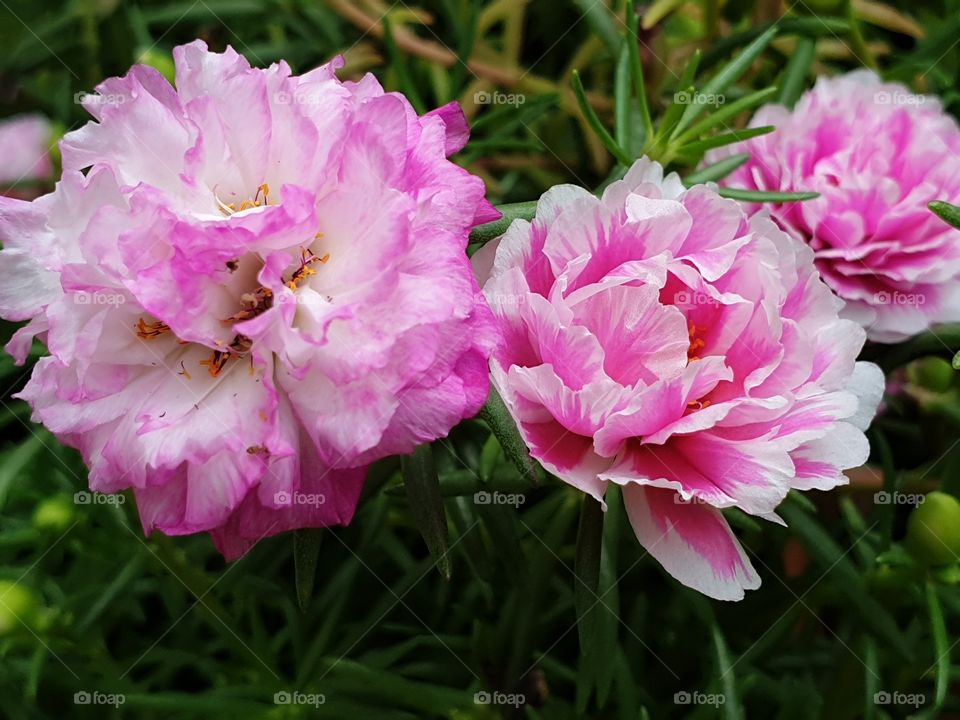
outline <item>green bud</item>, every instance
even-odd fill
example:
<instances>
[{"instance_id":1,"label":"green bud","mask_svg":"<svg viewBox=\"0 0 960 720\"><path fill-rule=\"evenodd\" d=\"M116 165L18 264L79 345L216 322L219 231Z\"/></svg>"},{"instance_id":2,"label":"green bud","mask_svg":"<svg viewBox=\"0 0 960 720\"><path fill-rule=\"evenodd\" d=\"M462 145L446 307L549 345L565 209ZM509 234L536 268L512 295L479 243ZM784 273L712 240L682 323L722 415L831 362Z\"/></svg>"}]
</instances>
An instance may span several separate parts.
<instances>
[{"instance_id":1,"label":"green bud","mask_svg":"<svg viewBox=\"0 0 960 720\"><path fill-rule=\"evenodd\" d=\"M74 519L75 509L73 504L68 496L58 495L47 499L39 504L33 514L33 525L39 529L57 532L61 532L71 525Z\"/></svg>"},{"instance_id":2,"label":"green bud","mask_svg":"<svg viewBox=\"0 0 960 720\"><path fill-rule=\"evenodd\" d=\"M21 585L8 581L0 580L0 636L4 636L22 626L21 623L30 625L37 608L37 601L32 591Z\"/></svg>"},{"instance_id":3,"label":"green bud","mask_svg":"<svg viewBox=\"0 0 960 720\"><path fill-rule=\"evenodd\" d=\"M935 491L925 495L925 501L911 512L907 525L907 532L904 544L917 561L928 566L940 566L955 564L960 556L960 501L946 493Z\"/></svg>"},{"instance_id":4,"label":"green bud","mask_svg":"<svg viewBox=\"0 0 960 720\"><path fill-rule=\"evenodd\" d=\"M949 390L957 373L946 359L936 357L925 357L910 364L907 369L907 376L911 383L933 392L942 393Z\"/></svg>"},{"instance_id":5,"label":"green bud","mask_svg":"<svg viewBox=\"0 0 960 720\"><path fill-rule=\"evenodd\" d=\"M936 568L931 570L932 577L938 582L949 585L955 585L960 583L960 565L954 564Z\"/></svg>"}]
</instances>

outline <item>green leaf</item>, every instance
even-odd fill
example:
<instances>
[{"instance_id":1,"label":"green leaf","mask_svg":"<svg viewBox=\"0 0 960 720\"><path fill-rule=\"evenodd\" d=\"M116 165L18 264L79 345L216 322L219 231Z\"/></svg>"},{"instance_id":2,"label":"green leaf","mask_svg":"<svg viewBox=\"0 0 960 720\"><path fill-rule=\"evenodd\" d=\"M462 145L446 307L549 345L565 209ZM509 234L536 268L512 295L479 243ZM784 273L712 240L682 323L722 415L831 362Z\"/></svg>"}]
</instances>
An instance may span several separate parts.
<instances>
[{"instance_id":1,"label":"green leaf","mask_svg":"<svg viewBox=\"0 0 960 720\"><path fill-rule=\"evenodd\" d=\"M644 138L645 146L653 141L654 131L652 118L646 94L645 78L640 56L638 37L638 23L637 0L630 0L627 4L627 46L629 53L631 72L634 84L634 90L639 107L645 133Z\"/></svg>"},{"instance_id":2,"label":"green leaf","mask_svg":"<svg viewBox=\"0 0 960 720\"><path fill-rule=\"evenodd\" d=\"M744 49L741 54L718 72L702 89L702 93L706 95L720 95L741 76L760 55L778 32L778 28L774 25ZM694 121L705 110L706 106L701 104L692 104L687 107L673 135L678 135L691 126Z\"/></svg>"},{"instance_id":3,"label":"green leaf","mask_svg":"<svg viewBox=\"0 0 960 720\"><path fill-rule=\"evenodd\" d=\"M683 181L687 187L708 182L716 182L726 177L731 173L749 161L751 157L749 153L739 153L702 168L698 171L687 176Z\"/></svg>"},{"instance_id":4,"label":"green leaf","mask_svg":"<svg viewBox=\"0 0 960 720\"><path fill-rule=\"evenodd\" d=\"M936 673L936 690L934 707L931 715L935 717L935 711L942 707L946 698L950 680L951 661L950 656L951 644L948 637L943 612L934 583L927 582L926 595L934 646Z\"/></svg>"},{"instance_id":5,"label":"green leaf","mask_svg":"<svg viewBox=\"0 0 960 720\"><path fill-rule=\"evenodd\" d=\"M573 0L573 1L598 37L602 40L607 50L614 57L618 57L623 41L614 18L611 14L606 3L593 0Z\"/></svg>"},{"instance_id":6,"label":"green leaf","mask_svg":"<svg viewBox=\"0 0 960 720\"><path fill-rule=\"evenodd\" d=\"M408 98L419 114L426 113L426 106L420 94L416 84L412 80L408 72L406 55L400 52L395 42L389 17L389 12L381 18L383 29L383 38L389 62L389 66L396 74L397 80L401 90Z\"/></svg>"},{"instance_id":7,"label":"green leaf","mask_svg":"<svg viewBox=\"0 0 960 720\"><path fill-rule=\"evenodd\" d=\"M642 23L643 30L648 30L653 27L681 6L687 0L655 0L643 16Z\"/></svg>"},{"instance_id":8,"label":"green leaf","mask_svg":"<svg viewBox=\"0 0 960 720\"><path fill-rule=\"evenodd\" d=\"M532 485L538 485L540 477L539 467L535 460L530 456L529 451L510 413L503 400L495 388L491 387L490 394L486 403L479 413L479 417L486 423L497 438L505 454L515 465L523 478L527 479Z\"/></svg>"},{"instance_id":9,"label":"green leaf","mask_svg":"<svg viewBox=\"0 0 960 720\"><path fill-rule=\"evenodd\" d=\"M741 113L761 104L777 92L777 87L770 87L747 95L721 108L680 135L676 139L677 145L682 145L692 139L702 137L709 131L719 125L726 127L726 122L735 118Z\"/></svg>"},{"instance_id":10,"label":"green leaf","mask_svg":"<svg viewBox=\"0 0 960 720\"><path fill-rule=\"evenodd\" d=\"M502 218L498 220L478 226L470 233L470 244L483 244L501 236L505 233L515 219L531 220L535 216L537 207L537 201L529 201L498 206L497 210L501 212Z\"/></svg>"},{"instance_id":11,"label":"green leaf","mask_svg":"<svg viewBox=\"0 0 960 720\"><path fill-rule=\"evenodd\" d=\"M864 720L874 720L876 717L877 705L875 701L875 694L879 691L878 682L880 676L876 642L871 636L864 636L864 651L863 655L864 671L864 684L865 688L864 699Z\"/></svg>"},{"instance_id":12,"label":"green leaf","mask_svg":"<svg viewBox=\"0 0 960 720\"><path fill-rule=\"evenodd\" d=\"M614 489L607 497L611 510L606 517L599 502L589 496L584 496L582 500L574 567L576 582L574 589L574 600L581 651L577 679L576 703L581 716L586 711L592 690L596 691L596 703L599 708L605 707L616 675L617 649L617 631L619 623L619 600L616 588L617 579L615 557L616 544L622 536L619 531L619 519L616 508L623 505Z\"/></svg>"},{"instance_id":13,"label":"green leaf","mask_svg":"<svg viewBox=\"0 0 960 720\"><path fill-rule=\"evenodd\" d=\"M960 229L960 207L951 204L944 201L933 201L927 206L942 219L954 227Z\"/></svg>"},{"instance_id":14,"label":"green leaf","mask_svg":"<svg viewBox=\"0 0 960 720\"><path fill-rule=\"evenodd\" d=\"M731 199L748 202L768 202L775 203L792 202L810 200L819 197L819 193L813 192L779 192L757 191L744 189L723 187L718 191L721 196Z\"/></svg>"},{"instance_id":15,"label":"green leaf","mask_svg":"<svg viewBox=\"0 0 960 720\"><path fill-rule=\"evenodd\" d=\"M891 498L897 487L898 475L895 468L892 449L884 434L878 427L873 427L870 434L871 444L879 456L883 473L883 489ZM877 505L876 511L880 517L881 544L880 551L887 551L891 548L893 530L895 506L891 503Z\"/></svg>"},{"instance_id":16,"label":"green leaf","mask_svg":"<svg viewBox=\"0 0 960 720\"><path fill-rule=\"evenodd\" d=\"M866 628L885 641L902 656L907 659L912 658L912 652L893 618L870 594L862 577L845 552L809 514L803 510L792 494L777 510L787 522L792 532L796 534L826 574L821 582L830 579L838 590L843 593L858 610L856 617Z\"/></svg>"},{"instance_id":17,"label":"green leaf","mask_svg":"<svg viewBox=\"0 0 960 720\"><path fill-rule=\"evenodd\" d=\"M449 541L449 532L439 485L439 479L434 465L432 447L428 444L419 446L411 455L402 457L402 473L412 515L442 576L448 580L451 576L451 565L448 553Z\"/></svg>"},{"instance_id":18,"label":"green leaf","mask_svg":"<svg viewBox=\"0 0 960 720\"><path fill-rule=\"evenodd\" d=\"M616 70L614 88L615 129L617 144L631 154L632 120L633 116L632 109L630 64L628 49L625 44L621 51Z\"/></svg>"},{"instance_id":19,"label":"green leaf","mask_svg":"<svg viewBox=\"0 0 960 720\"><path fill-rule=\"evenodd\" d=\"M824 37L833 38L848 33L850 28L849 24L845 19L820 16L813 17L791 17L781 18L774 22L758 26L753 26L748 29L716 40L704 55L704 67L711 67L737 48L751 41L770 29L776 27L781 35L797 35L817 38Z\"/></svg>"},{"instance_id":20,"label":"green leaf","mask_svg":"<svg viewBox=\"0 0 960 720\"><path fill-rule=\"evenodd\" d=\"M762 126L759 127L736 131L719 135L700 141L688 144L679 151L680 155L692 158L698 158L711 149L745 141L752 138L768 134L775 130L775 126Z\"/></svg>"},{"instance_id":21,"label":"green leaf","mask_svg":"<svg viewBox=\"0 0 960 720\"><path fill-rule=\"evenodd\" d=\"M742 720L742 711L736 687L736 678L728 649L722 633L716 621L711 621L711 635L713 648L724 699L723 707L724 717L728 720Z\"/></svg>"},{"instance_id":22,"label":"green leaf","mask_svg":"<svg viewBox=\"0 0 960 720\"><path fill-rule=\"evenodd\" d=\"M701 54L698 48L685 67L677 87L677 92L674 96L674 102L668 107L661 120L658 135L662 143L665 138L670 137L685 112L690 106L677 102L678 96L684 94L691 95L695 92L694 79L700 63Z\"/></svg>"},{"instance_id":23,"label":"green leaf","mask_svg":"<svg viewBox=\"0 0 960 720\"><path fill-rule=\"evenodd\" d=\"M304 528L293 531L294 549L295 581L298 604L301 610L307 612L313 593L316 571L323 531L318 528Z\"/></svg>"},{"instance_id":24,"label":"green leaf","mask_svg":"<svg viewBox=\"0 0 960 720\"><path fill-rule=\"evenodd\" d=\"M604 126L594 110L590 105L578 71L574 70L572 74L572 83L578 105L588 125L593 131L607 150L621 163L628 166L632 164L633 160L617 143Z\"/></svg>"},{"instance_id":25,"label":"green leaf","mask_svg":"<svg viewBox=\"0 0 960 720\"><path fill-rule=\"evenodd\" d=\"M20 473L25 472L34 458L45 449L44 437L48 437L46 431L41 431L41 434L34 433L27 439L3 454L3 461L0 467L0 509L5 506L8 493L14 481L21 477Z\"/></svg>"},{"instance_id":26,"label":"green leaf","mask_svg":"<svg viewBox=\"0 0 960 720\"><path fill-rule=\"evenodd\" d=\"M815 55L816 41L811 38L801 38L784 71L778 102L791 109L803 93L807 83L807 78Z\"/></svg>"}]
</instances>

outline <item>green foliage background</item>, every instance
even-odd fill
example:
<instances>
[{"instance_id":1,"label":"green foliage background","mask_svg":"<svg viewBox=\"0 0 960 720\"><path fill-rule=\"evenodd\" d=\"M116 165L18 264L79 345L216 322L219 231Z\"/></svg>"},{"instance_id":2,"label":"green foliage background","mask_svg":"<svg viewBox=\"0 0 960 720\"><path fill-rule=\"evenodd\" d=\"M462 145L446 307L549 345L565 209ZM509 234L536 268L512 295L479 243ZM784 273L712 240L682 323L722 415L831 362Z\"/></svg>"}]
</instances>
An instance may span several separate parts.
<instances>
[{"instance_id":1,"label":"green foliage background","mask_svg":"<svg viewBox=\"0 0 960 720\"><path fill-rule=\"evenodd\" d=\"M599 532L578 494L552 478L533 488L512 466L483 420L469 421L433 448L449 530L449 581L438 572L412 515L398 460L375 466L353 525L301 537L302 547L321 537L314 591L299 608L292 537L269 538L236 564L226 565L205 537L143 539L132 503L77 505L73 494L85 488L85 470L75 453L60 447L13 396L29 371L2 357L0 369L0 716L14 718L90 717L173 718L497 718L816 718L957 717L960 705L951 685L960 671L960 596L955 565L926 569L900 546L910 507L874 502L878 490L913 492L960 489L960 391L953 371L917 358L960 350L958 329L946 328L898 349L867 348L905 388L873 430L875 473L860 472L849 489L788 500L783 512L790 529L731 516L765 584L740 604L713 603L674 582L639 547L615 496ZM578 68L597 119L632 156L643 148L688 174L700 159L696 151L655 144L642 131L641 104L618 95L615 80L628 8L622 0L338 0L0 1L0 115L40 110L66 131L87 121L74 97L141 59L169 72L171 47L201 37L217 50L230 43L258 66L283 59L302 72L343 51L349 77L369 70L425 108L460 99L474 123L473 139L457 160L485 178L496 203L528 201L560 181L596 187L618 166L578 106L570 71ZM885 75L941 96L950 112L960 110L960 1L928 0L896 6L873 2L661 0L643 8L639 37L647 103L659 128L696 50L702 54L694 86L700 88L769 25L780 33L725 91L729 102L775 86L799 91L817 75L875 63ZM77 692L122 693L126 701L118 709L74 703ZM521 495L519 507L474 503L474 492L493 489ZM275 705L275 692L322 693L322 705ZM524 696L520 708L475 703L480 690ZM677 704L677 692L723 694L722 706ZM920 697L919 707L875 702L877 692ZM515 104L477 105L478 92L522 96ZM946 538L960 518L934 521L933 534ZM597 562L597 589L590 586L589 562ZM695 141L729 131L714 125ZM812 47L808 68L793 60ZM742 126L749 111L724 124Z\"/></svg>"}]
</instances>

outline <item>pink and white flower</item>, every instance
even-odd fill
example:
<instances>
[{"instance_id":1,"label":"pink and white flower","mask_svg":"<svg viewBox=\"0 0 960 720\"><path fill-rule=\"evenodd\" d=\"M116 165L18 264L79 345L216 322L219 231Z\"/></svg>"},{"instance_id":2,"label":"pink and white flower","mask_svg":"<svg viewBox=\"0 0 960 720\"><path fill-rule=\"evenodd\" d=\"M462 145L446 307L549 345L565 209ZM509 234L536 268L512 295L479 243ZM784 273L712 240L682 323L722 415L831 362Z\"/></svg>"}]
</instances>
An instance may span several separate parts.
<instances>
[{"instance_id":1,"label":"pink and white flower","mask_svg":"<svg viewBox=\"0 0 960 720\"><path fill-rule=\"evenodd\" d=\"M960 127L934 97L914 94L902 84L883 83L875 73L864 70L833 78L821 77L814 88L801 98L793 111L777 105L763 107L750 122L751 126L775 125L777 131L714 152L705 161L713 162L734 153L749 152L752 158L723 182L731 186L774 191L812 190L821 194L816 200L772 205L771 216L784 230L812 247L822 279L847 303L842 314L866 327L869 339L881 342L900 342L936 323L960 320L960 231L949 227L929 211L927 204L934 199L960 203Z\"/></svg>"},{"instance_id":2,"label":"pink and white flower","mask_svg":"<svg viewBox=\"0 0 960 720\"><path fill-rule=\"evenodd\" d=\"M0 315L29 322L7 347L22 362L35 336L45 342L51 354L38 362L22 395L33 407L35 418L84 455L92 489L108 493L133 487L145 532L157 529L172 535L209 531L227 558L239 557L261 537L294 528L350 522L369 463L438 438L481 407L488 390L487 359L498 336L464 252L471 227L499 216L485 200L483 183L446 159L468 139L465 119L455 104L419 117L402 94L386 93L372 76L346 83L334 76L342 59L296 77L284 62L256 70L231 49L217 55L199 41L175 49L176 89L151 67L135 66L125 77L108 79L84 103L96 119L61 142L65 174L54 192L31 203L0 200Z\"/></svg>"},{"instance_id":3,"label":"pink and white flower","mask_svg":"<svg viewBox=\"0 0 960 720\"><path fill-rule=\"evenodd\" d=\"M515 221L496 247L485 248L474 262L506 339L491 359L493 379L533 454L550 472L602 502L610 482L621 486L629 517L640 543L678 580L717 599L738 599L761 582L721 511L731 507L779 523L776 508L790 490L830 489L847 481L842 472L865 462L869 448L864 434L882 393L883 377L877 366L855 361L866 337L857 323L837 317L839 303L819 278L813 263L813 251L790 238L765 216L747 217L739 205L703 185L686 190L674 174L664 178L660 165L643 159L599 198L578 187L557 186L541 197L533 222Z\"/></svg>"}]
</instances>

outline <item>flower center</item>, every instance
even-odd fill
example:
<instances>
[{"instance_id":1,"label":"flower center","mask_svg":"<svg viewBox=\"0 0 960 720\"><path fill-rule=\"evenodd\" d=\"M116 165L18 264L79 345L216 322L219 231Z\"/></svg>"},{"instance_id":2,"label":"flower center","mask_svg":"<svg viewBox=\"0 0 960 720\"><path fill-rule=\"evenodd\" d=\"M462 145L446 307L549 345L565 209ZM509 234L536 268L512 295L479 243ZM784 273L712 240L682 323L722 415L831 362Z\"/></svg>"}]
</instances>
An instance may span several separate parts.
<instances>
[{"instance_id":1,"label":"flower center","mask_svg":"<svg viewBox=\"0 0 960 720\"><path fill-rule=\"evenodd\" d=\"M698 351L705 347L706 343L702 337L697 337L698 332L701 333L707 328L699 327L692 323L688 327L689 340L688 357L688 362L700 360L699 355L697 355Z\"/></svg>"},{"instance_id":2,"label":"flower center","mask_svg":"<svg viewBox=\"0 0 960 720\"><path fill-rule=\"evenodd\" d=\"M261 285L249 292L244 292L240 297L241 309L229 317L221 319L221 323L227 326L255 318L273 307L275 295L271 288ZM199 361L200 366L205 366L211 376L217 377L231 357L242 357L248 354L252 346L252 339L238 332L228 346L217 340L216 345L224 347L213 350L210 358ZM299 265L293 270L285 284L291 291L296 292L302 283L318 273L314 265L327 263L330 259L329 252L319 257L308 247L301 247ZM269 184L261 183L252 199L245 200L239 204L222 202L215 192L214 197L221 212L228 217L245 210L269 205ZM137 335L142 340L152 340L171 331L169 326L161 320L150 322L141 317L136 325ZM236 258L225 263L231 274L241 268L241 258ZM315 242L323 239L325 233L317 232L311 240ZM183 368L183 375L190 379L189 373ZM178 339L181 344L186 342Z\"/></svg>"},{"instance_id":3,"label":"flower center","mask_svg":"<svg viewBox=\"0 0 960 720\"><path fill-rule=\"evenodd\" d=\"M688 329L689 339L690 337L688 352L688 363L697 361L701 359L697 353L706 346L705 340L701 337L697 337L698 333L702 333L706 328L702 326L699 327L691 322ZM700 410L710 406L711 402L710 400L697 399L687 403L687 407L693 411Z\"/></svg>"},{"instance_id":4,"label":"flower center","mask_svg":"<svg viewBox=\"0 0 960 720\"><path fill-rule=\"evenodd\" d=\"M250 199L242 201L238 207L236 203L224 204L214 192L214 197L221 212L226 216L230 216L234 214L251 208L269 205L269 186L266 182L258 186L255 194L252 200Z\"/></svg>"}]
</instances>

